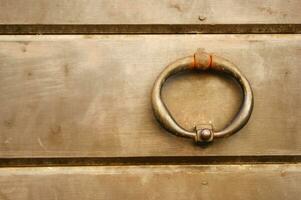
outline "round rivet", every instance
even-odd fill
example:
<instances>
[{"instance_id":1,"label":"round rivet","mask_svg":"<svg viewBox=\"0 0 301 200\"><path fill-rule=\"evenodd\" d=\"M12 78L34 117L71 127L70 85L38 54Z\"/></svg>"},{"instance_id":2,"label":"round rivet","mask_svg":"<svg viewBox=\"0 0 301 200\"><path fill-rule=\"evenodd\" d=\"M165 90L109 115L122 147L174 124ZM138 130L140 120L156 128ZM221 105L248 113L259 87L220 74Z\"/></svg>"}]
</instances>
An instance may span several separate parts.
<instances>
[{"instance_id":1,"label":"round rivet","mask_svg":"<svg viewBox=\"0 0 301 200\"><path fill-rule=\"evenodd\" d=\"M201 132L201 138L206 141L210 139L212 134L212 133L213 132L208 129L203 129Z\"/></svg>"}]
</instances>

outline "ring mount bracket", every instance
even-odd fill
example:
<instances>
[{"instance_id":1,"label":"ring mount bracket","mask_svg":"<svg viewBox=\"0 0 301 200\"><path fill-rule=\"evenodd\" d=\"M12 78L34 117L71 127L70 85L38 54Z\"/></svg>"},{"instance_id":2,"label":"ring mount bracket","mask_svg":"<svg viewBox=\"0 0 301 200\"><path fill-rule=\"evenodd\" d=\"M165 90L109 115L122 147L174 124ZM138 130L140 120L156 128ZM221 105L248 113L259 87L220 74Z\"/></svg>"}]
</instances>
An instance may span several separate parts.
<instances>
[{"instance_id":1,"label":"ring mount bracket","mask_svg":"<svg viewBox=\"0 0 301 200\"><path fill-rule=\"evenodd\" d=\"M212 124L199 124L201 125L197 125L195 128L196 131L195 140L196 143L205 142L212 142L213 140L214 135L213 131L213 127Z\"/></svg>"},{"instance_id":2,"label":"ring mount bracket","mask_svg":"<svg viewBox=\"0 0 301 200\"><path fill-rule=\"evenodd\" d=\"M194 55L194 68L204 70L206 70L212 67L212 55L204 52L202 49L198 49Z\"/></svg>"},{"instance_id":3,"label":"ring mount bracket","mask_svg":"<svg viewBox=\"0 0 301 200\"><path fill-rule=\"evenodd\" d=\"M193 138L197 143L202 142L212 142L214 138L219 138L231 135L240 130L248 121L252 112L253 106L253 94L251 86L246 78L233 63L221 57L206 53L199 49L193 56L190 56L179 59L167 66L160 74L155 81L152 92L152 106L154 114L158 122L167 130L178 136ZM173 117L162 100L161 93L162 88L166 80L170 77L182 71L200 70L203 71L209 70L213 72L219 72L227 74L234 78L240 86L242 90L244 98L240 110L232 121L222 130L214 131L212 125L200 125L196 126L195 131L190 131L185 129L178 124Z\"/></svg>"}]
</instances>

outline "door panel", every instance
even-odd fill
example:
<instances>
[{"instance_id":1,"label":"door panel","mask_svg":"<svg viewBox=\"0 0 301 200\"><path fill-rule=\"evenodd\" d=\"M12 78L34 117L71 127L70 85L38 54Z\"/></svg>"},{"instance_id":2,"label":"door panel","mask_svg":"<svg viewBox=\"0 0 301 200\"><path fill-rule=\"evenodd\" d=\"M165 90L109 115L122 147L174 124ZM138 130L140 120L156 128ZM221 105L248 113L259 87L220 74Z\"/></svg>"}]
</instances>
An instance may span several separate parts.
<instances>
[{"instance_id":1,"label":"door panel","mask_svg":"<svg viewBox=\"0 0 301 200\"><path fill-rule=\"evenodd\" d=\"M274 164L270 165L228 165L180 166L176 165L170 166L128 166L94 167L60 167L50 168L46 167L26 168L0 168L0 199L26 200L37 199L60 199L64 200L71 199L215 199L219 200L228 199L298 199L301 193L300 189L301 179L301 168L299 164L293 165L277 165Z\"/></svg>"},{"instance_id":2,"label":"door panel","mask_svg":"<svg viewBox=\"0 0 301 200\"><path fill-rule=\"evenodd\" d=\"M65 0L41 0L37 1L33 0L13 0L0 0L0 23L3 24L265 24L292 24L301 22L301 6L298 0L283 1L281 0L264 0L266 1L256 0L248 1L240 0L236 1L232 0L221 1L215 0L162 0L164 1L150 0L146 1L142 0L133 1L113 0L75 0L71 1Z\"/></svg>"},{"instance_id":3,"label":"door panel","mask_svg":"<svg viewBox=\"0 0 301 200\"><path fill-rule=\"evenodd\" d=\"M260 155L300 155L301 151L300 94L300 60L301 35L295 35L126 35L112 36L1 36L0 40L0 133L0 154L1 158L16 157L81 157L87 156L106 157L165 156ZM197 48L202 48L209 52L213 52L228 59L237 65L249 80L254 91L255 100L253 113L247 126L231 137L215 141L212 145L203 148L194 144L192 140L177 137L161 128L153 117L150 101L150 92L156 77L167 64L177 59L194 53ZM230 78L207 74L185 74L169 80L163 91L163 97L171 112L182 126L189 129L195 125L212 122L217 130L227 124L238 110L241 100L240 90Z\"/></svg>"},{"instance_id":4,"label":"door panel","mask_svg":"<svg viewBox=\"0 0 301 200\"><path fill-rule=\"evenodd\" d=\"M201 199L297 199L301 194L301 78L301 22L301 3L297 0L284 1L280 0L224 0L138 0L134 1L112 0L13 0L0 0L0 200L46 199ZM243 129L230 137L216 140L210 145L197 145L190 139L177 137L160 127L152 113L150 98L152 86L159 73L171 62L194 53L199 48L234 62L250 82L254 92L254 110L249 122ZM196 125L212 123L215 129L221 129L227 125L239 110L243 97L237 84L230 77L205 73L184 73L168 80L163 89L163 100L179 124L187 129L193 129Z\"/></svg>"}]
</instances>

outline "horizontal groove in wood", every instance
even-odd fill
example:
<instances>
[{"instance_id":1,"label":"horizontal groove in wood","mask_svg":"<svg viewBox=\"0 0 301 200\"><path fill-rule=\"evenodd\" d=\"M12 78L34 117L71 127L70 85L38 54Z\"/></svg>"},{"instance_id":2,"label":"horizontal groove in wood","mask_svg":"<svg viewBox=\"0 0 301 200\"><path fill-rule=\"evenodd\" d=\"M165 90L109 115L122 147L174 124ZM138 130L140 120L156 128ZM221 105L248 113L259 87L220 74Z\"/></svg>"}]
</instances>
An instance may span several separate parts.
<instances>
[{"instance_id":1,"label":"horizontal groove in wood","mask_svg":"<svg viewBox=\"0 0 301 200\"><path fill-rule=\"evenodd\" d=\"M174 156L160 157L156 156L144 157L79 157L57 158L0 158L0 167L15 167L52 166L108 166L131 165L189 165L193 164L204 165L208 165L239 164L278 164L297 163L301 163L301 155L271 155L267 156L194 156L188 157L182 156L172 157Z\"/></svg>"},{"instance_id":2,"label":"horizontal groove in wood","mask_svg":"<svg viewBox=\"0 0 301 200\"><path fill-rule=\"evenodd\" d=\"M95 24L94 25L88 24L76 25L68 24L54 25L50 24L46 25L26 24L28 25L18 24L2 25L0 27L0 35L28 35L59 34L294 34L301 33L301 24L201 24L203 25L195 24L101 24L103 25Z\"/></svg>"}]
</instances>

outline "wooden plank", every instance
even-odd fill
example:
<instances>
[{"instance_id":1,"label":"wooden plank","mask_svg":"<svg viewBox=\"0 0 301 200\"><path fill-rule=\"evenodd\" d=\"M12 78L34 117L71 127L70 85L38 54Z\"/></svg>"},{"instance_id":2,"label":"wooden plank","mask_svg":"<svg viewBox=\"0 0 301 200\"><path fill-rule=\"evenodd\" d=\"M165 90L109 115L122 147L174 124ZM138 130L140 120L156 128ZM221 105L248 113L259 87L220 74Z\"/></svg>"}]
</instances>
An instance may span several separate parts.
<instances>
[{"instance_id":1,"label":"wooden plank","mask_svg":"<svg viewBox=\"0 0 301 200\"><path fill-rule=\"evenodd\" d=\"M229 0L222 1L214 0L165 0L161 1L157 0L150 0L146 1L142 0L131 1L115 0L75 0L71 1L65 0L25 0L0 0L0 23L3 24L258 24L262 23L279 24L288 24L301 23L301 3L297 0L284 1L280 0L267 0L263 1L259 0L246 1L242 0L237 1Z\"/></svg>"},{"instance_id":2,"label":"wooden plank","mask_svg":"<svg viewBox=\"0 0 301 200\"><path fill-rule=\"evenodd\" d=\"M0 158L19 157L117 157L158 156L271 155L301 155L301 115L300 63L301 35L125 35L111 35L93 36L0 36L0 43ZM211 146L203 147L195 145L191 140L177 137L160 128L153 116L150 103L150 92L155 78L167 64L181 57L193 54L197 48L203 48L208 52L213 52L230 60L238 66L250 81L254 91L255 99L254 111L248 124L238 133L226 139L216 140ZM170 80L164 89L163 96L170 110L180 124L186 128L191 128L196 124L212 122L216 129L224 127L238 110L241 99L240 90L230 79L208 74L187 74Z\"/></svg>"},{"instance_id":3,"label":"wooden plank","mask_svg":"<svg viewBox=\"0 0 301 200\"><path fill-rule=\"evenodd\" d=\"M127 166L105 167L71 167L43 168L39 167L35 168L0 168L0 199L27 200L42 199L46 200L55 199L60 199L64 200L71 199L165 199L215 199L219 200L228 199L285 199L289 200L297 199L301 194L300 186L301 182L301 164L294 165L244 165L178 166Z\"/></svg>"}]
</instances>

